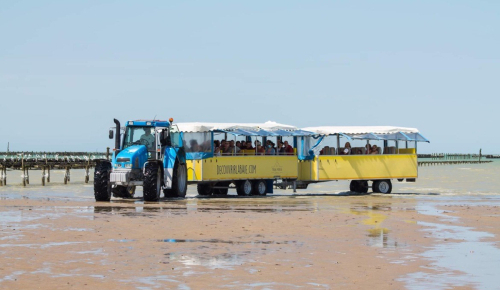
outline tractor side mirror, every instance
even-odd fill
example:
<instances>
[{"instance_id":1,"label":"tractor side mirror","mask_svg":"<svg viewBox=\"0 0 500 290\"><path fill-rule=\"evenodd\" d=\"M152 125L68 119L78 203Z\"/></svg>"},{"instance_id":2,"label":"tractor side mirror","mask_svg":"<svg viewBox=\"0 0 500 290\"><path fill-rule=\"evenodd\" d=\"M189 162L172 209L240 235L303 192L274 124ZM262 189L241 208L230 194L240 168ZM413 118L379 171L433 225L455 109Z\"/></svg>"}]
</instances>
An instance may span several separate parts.
<instances>
[{"instance_id":1,"label":"tractor side mirror","mask_svg":"<svg viewBox=\"0 0 500 290\"><path fill-rule=\"evenodd\" d=\"M111 128L109 131L109 139L113 139L114 135L114 132Z\"/></svg>"}]
</instances>

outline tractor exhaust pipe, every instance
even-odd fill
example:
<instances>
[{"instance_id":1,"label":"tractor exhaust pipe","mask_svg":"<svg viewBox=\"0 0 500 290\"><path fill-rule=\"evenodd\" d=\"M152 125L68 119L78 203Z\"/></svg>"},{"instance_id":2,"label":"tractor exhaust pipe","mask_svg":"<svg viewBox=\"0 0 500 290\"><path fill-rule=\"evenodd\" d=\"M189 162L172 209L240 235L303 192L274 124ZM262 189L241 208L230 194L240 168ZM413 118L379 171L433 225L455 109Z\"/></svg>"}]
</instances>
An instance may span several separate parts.
<instances>
[{"instance_id":1,"label":"tractor exhaust pipe","mask_svg":"<svg viewBox=\"0 0 500 290\"><path fill-rule=\"evenodd\" d=\"M118 150L120 149L120 122L116 119L114 119L114 123L116 124L116 128L115 143L115 149Z\"/></svg>"}]
</instances>

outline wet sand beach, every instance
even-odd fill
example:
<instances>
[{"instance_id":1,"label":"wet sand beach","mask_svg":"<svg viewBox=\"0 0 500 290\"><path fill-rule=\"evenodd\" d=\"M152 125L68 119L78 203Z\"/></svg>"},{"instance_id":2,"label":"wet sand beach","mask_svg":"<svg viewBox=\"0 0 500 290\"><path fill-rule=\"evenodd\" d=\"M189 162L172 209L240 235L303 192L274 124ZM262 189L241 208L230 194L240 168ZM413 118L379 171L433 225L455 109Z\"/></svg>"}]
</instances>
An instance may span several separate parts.
<instances>
[{"instance_id":1,"label":"wet sand beach","mask_svg":"<svg viewBox=\"0 0 500 290\"><path fill-rule=\"evenodd\" d=\"M198 198L195 187L190 186L187 199L164 199L158 203L145 203L138 191L138 198L129 200L114 199L109 203L94 202L91 185L76 181L66 186L56 182L46 187L33 184L26 188L13 184L0 188L0 289L304 289L498 289L500 259L499 240L500 194L494 192L499 182L493 177L499 173L495 166L478 165L466 167L421 168L418 183L395 183L394 194L351 195L346 191L345 182L322 183L297 192L276 190L274 195L259 197ZM472 177L469 181L457 178L461 175Z\"/></svg>"}]
</instances>

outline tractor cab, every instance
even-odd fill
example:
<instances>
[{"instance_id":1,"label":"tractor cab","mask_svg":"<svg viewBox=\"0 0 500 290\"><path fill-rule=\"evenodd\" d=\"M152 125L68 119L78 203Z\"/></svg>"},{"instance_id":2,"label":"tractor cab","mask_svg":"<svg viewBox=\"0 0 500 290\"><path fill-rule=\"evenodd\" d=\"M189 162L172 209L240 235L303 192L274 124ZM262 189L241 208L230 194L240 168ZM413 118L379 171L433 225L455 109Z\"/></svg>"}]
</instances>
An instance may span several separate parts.
<instances>
[{"instance_id":1,"label":"tractor cab","mask_svg":"<svg viewBox=\"0 0 500 290\"><path fill-rule=\"evenodd\" d=\"M144 145L148 153L147 159L160 158L160 156L157 156L157 152L161 152L162 145L166 145L166 140L168 137L168 128L171 124L167 121L162 121L154 120L156 121L139 120L137 121L127 121L121 149L125 150L129 147L136 145Z\"/></svg>"}]
</instances>

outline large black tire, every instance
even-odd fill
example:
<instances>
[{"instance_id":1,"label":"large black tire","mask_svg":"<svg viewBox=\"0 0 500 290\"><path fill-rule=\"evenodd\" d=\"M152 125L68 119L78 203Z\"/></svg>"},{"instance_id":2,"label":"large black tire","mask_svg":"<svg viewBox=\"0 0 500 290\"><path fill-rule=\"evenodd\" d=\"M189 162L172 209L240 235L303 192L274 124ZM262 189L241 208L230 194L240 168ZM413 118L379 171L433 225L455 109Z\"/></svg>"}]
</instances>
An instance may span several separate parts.
<instances>
[{"instance_id":1,"label":"large black tire","mask_svg":"<svg viewBox=\"0 0 500 290\"><path fill-rule=\"evenodd\" d=\"M197 191L200 196L209 196L213 194L213 187L210 185L212 184L204 183L201 183L197 184Z\"/></svg>"},{"instance_id":2,"label":"large black tire","mask_svg":"<svg viewBox=\"0 0 500 290\"><path fill-rule=\"evenodd\" d=\"M144 173L143 188L143 196L145 201L158 201L160 197L161 191L161 183L162 179L161 168L156 162L151 162L146 164Z\"/></svg>"},{"instance_id":3,"label":"large black tire","mask_svg":"<svg viewBox=\"0 0 500 290\"><path fill-rule=\"evenodd\" d=\"M362 193L367 193L368 191L368 182L365 180L352 180L350 184L350 190L351 192Z\"/></svg>"},{"instance_id":4,"label":"large black tire","mask_svg":"<svg viewBox=\"0 0 500 290\"><path fill-rule=\"evenodd\" d=\"M253 193L254 195L258 195L265 196L267 192L267 185L265 181L263 180L256 180L255 182L254 180L252 184L253 188Z\"/></svg>"},{"instance_id":5,"label":"large black tire","mask_svg":"<svg viewBox=\"0 0 500 290\"><path fill-rule=\"evenodd\" d=\"M186 164L182 164L178 162L176 162L173 172L172 193L172 195L176 197L180 197L184 198L186 196L187 190L187 171Z\"/></svg>"},{"instance_id":6,"label":"large black tire","mask_svg":"<svg viewBox=\"0 0 500 290\"><path fill-rule=\"evenodd\" d=\"M186 196L187 188L187 174L186 165L184 164L179 164L177 161L173 169L173 173L172 188L170 189L165 189L163 190L165 197L180 197L184 198Z\"/></svg>"},{"instance_id":7,"label":"large black tire","mask_svg":"<svg viewBox=\"0 0 500 290\"><path fill-rule=\"evenodd\" d=\"M372 186L373 192L388 194L392 192L392 182L389 180L378 180L374 181Z\"/></svg>"},{"instance_id":8,"label":"large black tire","mask_svg":"<svg viewBox=\"0 0 500 290\"><path fill-rule=\"evenodd\" d=\"M125 198L133 198L134 194L135 194L136 186L118 186L114 188L113 187L112 192L114 197Z\"/></svg>"},{"instance_id":9,"label":"large black tire","mask_svg":"<svg viewBox=\"0 0 500 290\"><path fill-rule=\"evenodd\" d=\"M253 189L252 182L249 180L243 180L245 181L240 181L236 183L237 194L241 196L249 196L253 194Z\"/></svg>"},{"instance_id":10,"label":"large black tire","mask_svg":"<svg viewBox=\"0 0 500 290\"><path fill-rule=\"evenodd\" d=\"M216 195L227 195L228 193L229 182L218 182L220 183L216 183L215 186L224 187L226 188L217 188L213 190L213 194Z\"/></svg>"},{"instance_id":11,"label":"large black tire","mask_svg":"<svg viewBox=\"0 0 500 290\"><path fill-rule=\"evenodd\" d=\"M94 193L96 201L110 201L111 195L110 172L111 174L111 163L107 162L101 162L96 165L94 175Z\"/></svg>"}]
</instances>

